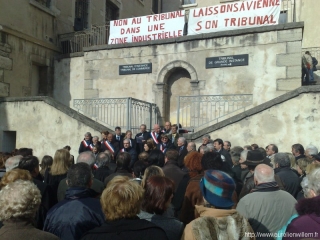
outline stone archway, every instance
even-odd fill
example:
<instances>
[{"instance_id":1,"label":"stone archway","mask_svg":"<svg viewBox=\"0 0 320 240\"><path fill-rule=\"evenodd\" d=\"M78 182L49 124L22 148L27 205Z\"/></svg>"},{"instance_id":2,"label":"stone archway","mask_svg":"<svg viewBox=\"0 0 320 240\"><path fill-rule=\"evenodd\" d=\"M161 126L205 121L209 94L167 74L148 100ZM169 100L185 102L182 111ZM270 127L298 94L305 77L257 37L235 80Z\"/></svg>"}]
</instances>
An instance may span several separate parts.
<instances>
[{"instance_id":1,"label":"stone archway","mask_svg":"<svg viewBox=\"0 0 320 240\"><path fill-rule=\"evenodd\" d=\"M189 95L199 95L200 92L198 76L196 71L194 67L190 64L184 61L177 60L169 63L162 68L158 75L155 90L155 99L161 115L160 124L162 124L166 121L170 119L170 103L172 95L171 89L173 85L176 81L180 81L180 85L181 83L180 78L183 78L184 81L188 80L188 82L184 91L181 91L182 94L175 92L174 97L178 94L179 95L185 95L188 88L189 92L188 96Z\"/></svg>"}]
</instances>

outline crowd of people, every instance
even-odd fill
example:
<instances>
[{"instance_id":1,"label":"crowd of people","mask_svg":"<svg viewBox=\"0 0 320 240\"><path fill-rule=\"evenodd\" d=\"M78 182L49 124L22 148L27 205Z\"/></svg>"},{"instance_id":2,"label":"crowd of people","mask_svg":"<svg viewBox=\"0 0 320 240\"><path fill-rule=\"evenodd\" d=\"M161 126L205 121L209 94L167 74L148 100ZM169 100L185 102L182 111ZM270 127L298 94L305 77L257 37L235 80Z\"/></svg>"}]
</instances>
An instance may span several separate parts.
<instances>
[{"instance_id":1,"label":"crowd of people","mask_svg":"<svg viewBox=\"0 0 320 240\"><path fill-rule=\"evenodd\" d=\"M53 156L46 155L39 161L30 148L22 148L10 153L0 153L0 239L89 239L167 239L171 240L186 239L320 239L320 156L317 148L312 145L293 144L291 149L282 149L281 153L275 143L262 147L255 143L241 146L232 146L232 141L224 141L219 138L213 139L208 135L203 135L201 145L197 148L195 142L187 142L185 138L179 134L177 125L166 122L163 130L156 123L151 132L147 132L144 123L140 127L140 132L135 137L130 130L122 135L120 127L116 127L114 134L106 131L101 133L101 140L87 132L79 147L79 155L75 158L71 155L69 146L57 150Z\"/></svg>"}]
</instances>

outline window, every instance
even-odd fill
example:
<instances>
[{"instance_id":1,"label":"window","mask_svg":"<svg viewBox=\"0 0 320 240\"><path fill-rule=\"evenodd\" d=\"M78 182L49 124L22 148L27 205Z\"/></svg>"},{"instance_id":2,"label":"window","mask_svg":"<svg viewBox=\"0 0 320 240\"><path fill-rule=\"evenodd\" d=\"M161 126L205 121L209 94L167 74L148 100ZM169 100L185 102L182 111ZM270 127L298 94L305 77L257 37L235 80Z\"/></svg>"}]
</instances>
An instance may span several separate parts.
<instances>
[{"instance_id":1,"label":"window","mask_svg":"<svg viewBox=\"0 0 320 240\"><path fill-rule=\"evenodd\" d=\"M12 152L16 147L16 131L3 131L2 152Z\"/></svg>"},{"instance_id":2,"label":"window","mask_svg":"<svg viewBox=\"0 0 320 240\"><path fill-rule=\"evenodd\" d=\"M0 43L4 43L3 44L7 43L7 34L3 32L0 32Z\"/></svg>"},{"instance_id":3,"label":"window","mask_svg":"<svg viewBox=\"0 0 320 240\"><path fill-rule=\"evenodd\" d=\"M75 5L75 15L74 30L77 31L81 31L88 28L88 24L89 6L89 1L87 0L76 0Z\"/></svg>"},{"instance_id":4,"label":"window","mask_svg":"<svg viewBox=\"0 0 320 240\"><path fill-rule=\"evenodd\" d=\"M106 10L105 19L106 25L109 25L111 21L119 19L119 8L114 4L108 0L106 2Z\"/></svg>"},{"instance_id":5,"label":"window","mask_svg":"<svg viewBox=\"0 0 320 240\"><path fill-rule=\"evenodd\" d=\"M196 0L183 0L183 5L194 4L196 3Z\"/></svg>"},{"instance_id":6,"label":"window","mask_svg":"<svg viewBox=\"0 0 320 240\"><path fill-rule=\"evenodd\" d=\"M287 11L281 11L280 14L279 20L279 24L282 24L287 23L288 19L287 21Z\"/></svg>"},{"instance_id":7,"label":"window","mask_svg":"<svg viewBox=\"0 0 320 240\"><path fill-rule=\"evenodd\" d=\"M161 13L159 11L159 1L157 0L153 0L152 3L152 12L155 14Z\"/></svg>"},{"instance_id":8,"label":"window","mask_svg":"<svg viewBox=\"0 0 320 240\"><path fill-rule=\"evenodd\" d=\"M48 7L46 8L50 8L51 2L51 0L34 0L43 6Z\"/></svg>"}]
</instances>

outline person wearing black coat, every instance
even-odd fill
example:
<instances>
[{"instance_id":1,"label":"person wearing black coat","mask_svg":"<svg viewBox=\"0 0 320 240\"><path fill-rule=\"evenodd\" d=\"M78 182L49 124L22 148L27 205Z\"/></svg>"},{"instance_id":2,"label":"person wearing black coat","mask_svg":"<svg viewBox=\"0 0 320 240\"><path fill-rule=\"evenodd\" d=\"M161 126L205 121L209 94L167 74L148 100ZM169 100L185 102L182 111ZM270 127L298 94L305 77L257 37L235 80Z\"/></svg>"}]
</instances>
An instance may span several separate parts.
<instances>
[{"instance_id":1,"label":"person wearing black coat","mask_svg":"<svg viewBox=\"0 0 320 240\"><path fill-rule=\"evenodd\" d=\"M29 171L33 179L33 182L37 187L40 191L41 195L41 203L36 215L35 224L36 227L41 230L43 229L43 226L47 213L52 206L53 205L52 196L52 191L50 187L46 184L36 178L40 175L39 170L39 161L37 157L33 156L26 156L28 157L24 157L20 160L18 168L21 169Z\"/></svg>"},{"instance_id":2,"label":"person wearing black coat","mask_svg":"<svg viewBox=\"0 0 320 240\"><path fill-rule=\"evenodd\" d=\"M84 233L104 223L104 215L102 211L99 199L93 198L97 194L89 187L92 183L92 175L90 166L87 163L81 162L70 167L67 177L67 181L69 188L66 193L65 199L51 208L47 215L44 225L44 230L53 234L64 240L80 239Z\"/></svg>"},{"instance_id":3,"label":"person wearing black coat","mask_svg":"<svg viewBox=\"0 0 320 240\"><path fill-rule=\"evenodd\" d=\"M299 177L296 173L292 171L289 156L285 153L277 153L274 158L275 164L275 174L281 179L284 184L285 188L285 190L289 193L295 198L297 195L299 191L300 184Z\"/></svg>"},{"instance_id":4,"label":"person wearing black coat","mask_svg":"<svg viewBox=\"0 0 320 240\"><path fill-rule=\"evenodd\" d=\"M155 146L165 154L167 150L171 149L175 149L175 148L174 144L170 141L169 142L169 138L167 134L162 134L161 136L161 140L162 142L156 145L158 146Z\"/></svg>"},{"instance_id":5,"label":"person wearing black coat","mask_svg":"<svg viewBox=\"0 0 320 240\"><path fill-rule=\"evenodd\" d=\"M187 147L185 145L182 141L181 138L182 138L181 136L178 140L178 154L179 152L178 165L181 168L185 167L184 166L184 159L185 157L188 153Z\"/></svg>"},{"instance_id":6,"label":"person wearing black coat","mask_svg":"<svg viewBox=\"0 0 320 240\"><path fill-rule=\"evenodd\" d=\"M89 132L87 132L84 136L84 140L81 141L78 152L80 154L82 152L87 151L91 151L93 146L91 133Z\"/></svg>"},{"instance_id":7,"label":"person wearing black coat","mask_svg":"<svg viewBox=\"0 0 320 240\"><path fill-rule=\"evenodd\" d=\"M222 160L228 164L231 169L233 165L230 153L226 150L223 147L223 143L222 139L218 139L220 138L216 139L213 142L214 147L215 151L220 153L221 155Z\"/></svg>"},{"instance_id":8,"label":"person wearing black coat","mask_svg":"<svg viewBox=\"0 0 320 240\"><path fill-rule=\"evenodd\" d=\"M150 133L146 131L146 125L144 124L143 123L140 127L140 133L139 133L135 136L136 146L136 151L138 155L142 152L144 151L144 144L150 137Z\"/></svg>"}]
</instances>

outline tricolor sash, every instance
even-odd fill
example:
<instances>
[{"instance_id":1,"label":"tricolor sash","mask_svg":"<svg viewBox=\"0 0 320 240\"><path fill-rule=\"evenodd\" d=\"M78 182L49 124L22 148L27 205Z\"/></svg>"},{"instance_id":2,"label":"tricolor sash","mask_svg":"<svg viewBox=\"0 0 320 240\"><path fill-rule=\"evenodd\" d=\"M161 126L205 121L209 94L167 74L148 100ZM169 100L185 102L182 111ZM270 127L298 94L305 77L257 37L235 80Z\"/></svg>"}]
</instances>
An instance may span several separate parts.
<instances>
[{"instance_id":1,"label":"tricolor sash","mask_svg":"<svg viewBox=\"0 0 320 240\"><path fill-rule=\"evenodd\" d=\"M160 145L160 150L164 153L165 153L166 149L161 143Z\"/></svg>"},{"instance_id":2,"label":"tricolor sash","mask_svg":"<svg viewBox=\"0 0 320 240\"><path fill-rule=\"evenodd\" d=\"M86 148L89 147L89 146L85 140L83 140L82 143Z\"/></svg>"},{"instance_id":3,"label":"tricolor sash","mask_svg":"<svg viewBox=\"0 0 320 240\"><path fill-rule=\"evenodd\" d=\"M93 144L90 144L89 147L91 151L92 151L92 150L94 146Z\"/></svg>"},{"instance_id":4,"label":"tricolor sash","mask_svg":"<svg viewBox=\"0 0 320 240\"><path fill-rule=\"evenodd\" d=\"M95 163L93 166L94 169L98 169L98 165Z\"/></svg>"},{"instance_id":5,"label":"tricolor sash","mask_svg":"<svg viewBox=\"0 0 320 240\"><path fill-rule=\"evenodd\" d=\"M111 144L110 145L108 141L105 141L104 143L108 150L112 152L114 155L115 151Z\"/></svg>"},{"instance_id":6,"label":"tricolor sash","mask_svg":"<svg viewBox=\"0 0 320 240\"><path fill-rule=\"evenodd\" d=\"M151 132L151 136L153 140L156 144L159 144L159 140L158 142L155 132Z\"/></svg>"},{"instance_id":7,"label":"tricolor sash","mask_svg":"<svg viewBox=\"0 0 320 240\"><path fill-rule=\"evenodd\" d=\"M125 149L124 148L119 151L124 152L125 152Z\"/></svg>"}]
</instances>

